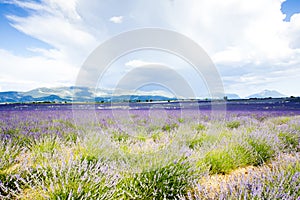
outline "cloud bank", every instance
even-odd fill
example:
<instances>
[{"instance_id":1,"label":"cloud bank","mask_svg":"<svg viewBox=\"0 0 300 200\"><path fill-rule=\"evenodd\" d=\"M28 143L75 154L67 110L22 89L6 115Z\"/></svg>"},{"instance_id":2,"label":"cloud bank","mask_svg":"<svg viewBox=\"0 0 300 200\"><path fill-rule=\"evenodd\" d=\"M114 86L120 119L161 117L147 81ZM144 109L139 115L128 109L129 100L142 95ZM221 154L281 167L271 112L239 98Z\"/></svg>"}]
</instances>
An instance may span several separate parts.
<instances>
[{"instance_id":1,"label":"cloud bank","mask_svg":"<svg viewBox=\"0 0 300 200\"><path fill-rule=\"evenodd\" d=\"M275 89L289 95L300 95L299 91L295 85L300 79L300 14L294 14L289 22L284 21L285 16L280 10L283 0L234 0L224 1L214 0L208 1L200 0L192 0L188 2L183 0L163 1L139 1L135 0L128 2L116 1L52 0L45 0L40 3L27 0L21 1L15 0L8 2L26 11L27 16L20 16L11 14L5 15L12 27L25 34L49 44L50 48L40 48L28 46L29 56L19 56L0 48L0 63L1 71L0 82L2 90L13 89L30 89L36 86L66 83L72 83L76 77L76 73L91 51L108 38L125 31L145 27L159 27L177 31L191 38L203 47L215 63L223 79L226 93L236 93L243 97L263 89ZM141 54L140 57L132 58L132 63L123 63L123 65L143 65L137 61L144 59ZM153 56L152 60L147 59L148 62L157 63L157 59ZM18 71L25 71L22 75Z\"/></svg>"}]
</instances>

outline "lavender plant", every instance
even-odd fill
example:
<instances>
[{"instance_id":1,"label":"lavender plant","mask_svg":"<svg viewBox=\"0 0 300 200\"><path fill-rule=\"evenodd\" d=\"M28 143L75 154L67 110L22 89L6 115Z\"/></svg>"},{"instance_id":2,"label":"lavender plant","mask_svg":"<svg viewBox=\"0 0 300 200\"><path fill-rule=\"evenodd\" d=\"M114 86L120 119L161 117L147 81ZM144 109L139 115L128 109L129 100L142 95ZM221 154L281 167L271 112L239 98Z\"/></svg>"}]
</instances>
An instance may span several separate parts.
<instances>
[{"instance_id":1,"label":"lavender plant","mask_svg":"<svg viewBox=\"0 0 300 200\"><path fill-rule=\"evenodd\" d=\"M0 139L0 199L165 199L295 199L299 197L299 147L300 129L299 116L294 116L290 113L278 112L270 113L233 111L227 114L226 118L221 119L210 115L206 112L200 113L194 110L187 110L182 117L180 110L163 111L167 114L162 118L160 110L154 111L150 117L147 110L131 110L129 119L124 111L118 110L114 113L109 110L81 110L74 116L71 110L47 110L35 111L36 110L0 112ZM203 179L212 181L213 177L217 177L218 181L209 186L203 183ZM254 167L245 174L235 174L238 170L250 167Z\"/></svg>"}]
</instances>

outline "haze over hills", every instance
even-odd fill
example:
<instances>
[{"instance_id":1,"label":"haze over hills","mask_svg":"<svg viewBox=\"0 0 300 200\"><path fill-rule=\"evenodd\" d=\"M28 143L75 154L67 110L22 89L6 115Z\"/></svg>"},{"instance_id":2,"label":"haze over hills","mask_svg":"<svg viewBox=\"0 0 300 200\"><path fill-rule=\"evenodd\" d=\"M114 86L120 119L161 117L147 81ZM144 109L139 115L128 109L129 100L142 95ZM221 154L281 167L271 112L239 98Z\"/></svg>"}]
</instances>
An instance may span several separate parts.
<instances>
[{"instance_id":1,"label":"haze over hills","mask_svg":"<svg viewBox=\"0 0 300 200\"><path fill-rule=\"evenodd\" d=\"M247 98L269 98L267 97L277 98L286 97L286 95L282 94L275 90L263 90L262 92L254 94L251 95L246 97Z\"/></svg>"},{"instance_id":2,"label":"haze over hills","mask_svg":"<svg viewBox=\"0 0 300 200\"><path fill-rule=\"evenodd\" d=\"M70 87L46 88L39 88L25 92L7 91L9 92L0 92L0 102L4 103L5 102L13 103L14 102L42 102L46 101L51 102L109 102L118 102L131 100L136 101L146 101L150 100L157 101L161 100L165 101L170 100L175 100L176 98L167 93L162 91L148 92L134 92L126 91L100 90L96 90L91 88L85 87L78 87L72 86Z\"/></svg>"},{"instance_id":3,"label":"haze over hills","mask_svg":"<svg viewBox=\"0 0 300 200\"><path fill-rule=\"evenodd\" d=\"M73 86L69 87L45 88L39 88L25 92L10 91L4 92L0 92L0 103L29 102L73 102L119 102L131 100L132 101L159 101L176 100L177 98L169 93L162 91L139 91L135 92L131 91L115 91L107 89L96 90L86 87L78 87ZM262 92L248 96L247 98L266 98L270 97L274 98L283 97L286 96L274 90L264 90ZM240 99L240 97L236 94L226 94L228 99Z\"/></svg>"}]
</instances>

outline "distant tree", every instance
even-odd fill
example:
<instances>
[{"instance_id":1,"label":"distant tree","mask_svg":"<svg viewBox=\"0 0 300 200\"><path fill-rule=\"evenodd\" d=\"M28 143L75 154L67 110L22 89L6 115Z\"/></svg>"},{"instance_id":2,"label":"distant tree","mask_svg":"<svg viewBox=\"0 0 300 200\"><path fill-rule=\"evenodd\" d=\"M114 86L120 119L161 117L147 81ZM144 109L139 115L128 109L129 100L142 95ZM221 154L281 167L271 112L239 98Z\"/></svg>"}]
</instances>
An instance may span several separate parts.
<instances>
[{"instance_id":1,"label":"distant tree","mask_svg":"<svg viewBox=\"0 0 300 200\"><path fill-rule=\"evenodd\" d=\"M227 98L229 97L225 96L222 98L226 101L229 99Z\"/></svg>"}]
</instances>

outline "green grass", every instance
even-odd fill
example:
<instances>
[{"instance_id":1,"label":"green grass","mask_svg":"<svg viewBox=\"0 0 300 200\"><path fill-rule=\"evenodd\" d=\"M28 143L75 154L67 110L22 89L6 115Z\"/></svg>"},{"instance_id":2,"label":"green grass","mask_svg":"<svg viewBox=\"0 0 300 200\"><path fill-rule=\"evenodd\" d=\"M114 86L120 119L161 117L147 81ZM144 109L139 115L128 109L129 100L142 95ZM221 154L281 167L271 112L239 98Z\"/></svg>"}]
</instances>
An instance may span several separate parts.
<instances>
[{"instance_id":1,"label":"green grass","mask_svg":"<svg viewBox=\"0 0 300 200\"><path fill-rule=\"evenodd\" d=\"M233 144L227 147L217 148L210 151L204 156L204 158L199 161L198 165L203 164L204 164L209 167L209 173L212 174L226 174L230 172L239 167L244 167L248 165L253 163L255 159L251 151L250 151L243 146L239 144Z\"/></svg>"},{"instance_id":2,"label":"green grass","mask_svg":"<svg viewBox=\"0 0 300 200\"><path fill-rule=\"evenodd\" d=\"M232 122L227 122L226 127L227 127L231 129L236 129L242 124L238 121L230 121Z\"/></svg>"},{"instance_id":3,"label":"green grass","mask_svg":"<svg viewBox=\"0 0 300 200\"><path fill-rule=\"evenodd\" d=\"M122 132L113 131L112 135L112 139L117 142L127 142L125 141L129 140L130 136L129 134Z\"/></svg>"},{"instance_id":4,"label":"green grass","mask_svg":"<svg viewBox=\"0 0 300 200\"><path fill-rule=\"evenodd\" d=\"M253 168L247 171L247 173L234 173L227 176L225 180L221 180L223 176L217 176L218 179L215 181L216 175L212 178L208 177L200 185L196 185L194 190L189 193L190 199L202 199L206 200L211 199L273 199L298 199L300 195L299 184L300 186L300 164L299 159L300 154L291 154L290 156L282 155L277 158L277 160L270 162L270 165L265 165L258 168Z\"/></svg>"},{"instance_id":5,"label":"green grass","mask_svg":"<svg viewBox=\"0 0 300 200\"><path fill-rule=\"evenodd\" d=\"M209 137L206 133L201 133L199 134L198 134L191 139L189 140L187 140L187 144L189 148L194 149L199 148L197 147L201 147L202 144L207 140L208 140L208 136Z\"/></svg>"},{"instance_id":6,"label":"green grass","mask_svg":"<svg viewBox=\"0 0 300 200\"><path fill-rule=\"evenodd\" d=\"M284 132L280 132L278 135L279 139L283 142L285 150L286 149L290 149L294 150L299 148L299 143L300 137L296 133Z\"/></svg>"},{"instance_id":7,"label":"green grass","mask_svg":"<svg viewBox=\"0 0 300 200\"><path fill-rule=\"evenodd\" d=\"M198 132L200 132L206 130L207 128L205 125L201 124L197 124L196 126L195 124L193 128Z\"/></svg>"},{"instance_id":8,"label":"green grass","mask_svg":"<svg viewBox=\"0 0 300 200\"><path fill-rule=\"evenodd\" d=\"M209 170L210 174L219 174L219 173L223 174L228 173L237 167L233 161L233 158L229 151L227 149L223 148L224 149L216 149L211 151L206 154L203 160L203 162L209 166Z\"/></svg>"},{"instance_id":9,"label":"green grass","mask_svg":"<svg viewBox=\"0 0 300 200\"><path fill-rule=\"evenodd\" d=\"M193 179L191 168L188 162L183 159L181 159L175 162L170 163L165 166L143 171L139 173L126 174L124 178L119 183L117 186L120 192L116 195L116 199L177 199L179 196L186 195L188 189Z\"/></svg>"},{"instance_id":10,"label":"green grass","mask_svg":"<svg viewBox=\"0 0 300 200\"><path fill-rule=\"evenodd\" d=\"M170 132L175 130L180 126L176 123L169 123L171 124L168 123L166 124L162 127L162 128L163 131Z\"/></svg>"},{"instance_id":11,"label":"green grass","mask_svg":"<svg viewBox=\"0 0 300 200\"><path fill-rule=\"evenodd\" d=\"M2 141L0 145L0 171L3 170L4 170L16 163L17 161L16 159L19 154L20 154L22 150L19 146L15 145L11 142L8 142Z\"/></svg>"},{"instance_id":12,"label":"green grass","mask_svg":"<svg viewBox=\"0 0 300 200\"><path fill-rule=\"evenodd\" d=\"M274 157L275 153L275 151L272 147L268 142L261 138L254 138L249 137L248 139L247 137L247 143L251 146L256 158L255 162L252 164L255 166L264 164L267 161Z\"/></svg>"}]
</instances>

